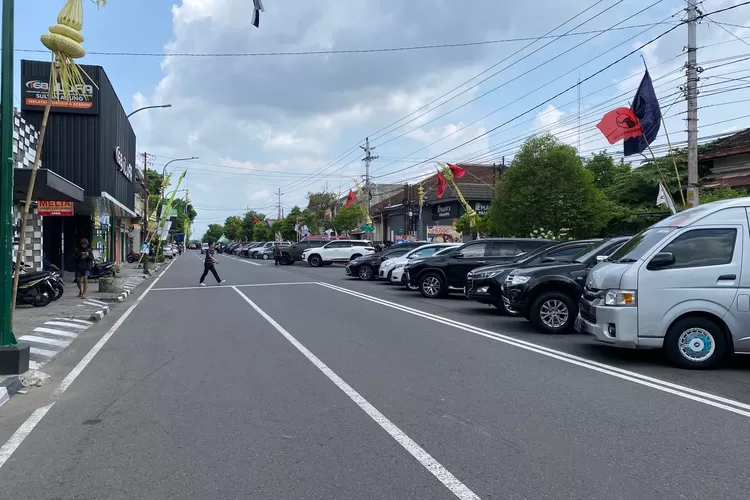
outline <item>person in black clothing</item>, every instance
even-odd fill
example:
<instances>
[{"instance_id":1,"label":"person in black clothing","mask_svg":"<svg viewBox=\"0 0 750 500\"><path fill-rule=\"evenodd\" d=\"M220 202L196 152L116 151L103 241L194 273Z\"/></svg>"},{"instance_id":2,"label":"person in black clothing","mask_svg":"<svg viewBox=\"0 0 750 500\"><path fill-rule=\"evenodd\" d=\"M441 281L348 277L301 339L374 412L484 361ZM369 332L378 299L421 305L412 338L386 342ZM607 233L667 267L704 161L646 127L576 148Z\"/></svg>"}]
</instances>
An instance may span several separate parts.
<instances>
[{"instance_id":1,"label":"person in black clothing","mask_svg":"<svg viewBox=\"0 0 750 500\"><path fill-rule=\"evenodd\" d=\"M280 264L281 256L281 252L279 243L275 243L273 249L273 255L275 263L275 265L277 268Z\"/></svg>"},{"instance_id":2,"label":"person in black clothing","mask_svg":"<svg viewBox=\"0 0 750 500\"><path fill-rule=\"evenodd\" d=\"M83 238L80 242L80 246L75 249L73 256L75 263L75 273L76 281L79 291L78 297L82 298L86 298L88 280L92 263L94 259L87 239Z\"/></svg>"},{"instance_id":3,"label":"person in black clothing","mask_svg":"<svg viewBox=\"0 0 750 500\"><path fill-rule=\"evenodd\" d=\"M209 248L205 251L206 256L204 264L204 271L201 277L199 282L201 286L206 286L204 280L208 273L211 272L216 280L220 284L225 282L225 280L221 280L215 268L215 264L219 262L214 257L215 253L214 242L209 243Z\"/></svg>"}]
</instances>

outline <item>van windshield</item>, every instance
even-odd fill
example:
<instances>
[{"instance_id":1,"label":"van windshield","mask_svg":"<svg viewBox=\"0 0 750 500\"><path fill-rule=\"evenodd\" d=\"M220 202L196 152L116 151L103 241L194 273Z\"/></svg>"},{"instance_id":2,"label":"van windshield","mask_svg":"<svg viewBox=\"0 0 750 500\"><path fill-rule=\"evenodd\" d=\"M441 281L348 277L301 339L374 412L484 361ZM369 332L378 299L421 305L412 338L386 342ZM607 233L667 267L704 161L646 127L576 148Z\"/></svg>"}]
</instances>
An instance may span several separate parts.
<instances>
[{"instance_id":1,"label":"van windshield","mask_svg":"<svg viewBox=\"0 0 750 500\"><path fill-rule=\"evenodd\" d=\"M653 226L636 235L609 256L609 260L615 262L634 262L642 257L669 234L679 228L675 226L665 226L659 227Z\"/></svg>"}]
</instances>

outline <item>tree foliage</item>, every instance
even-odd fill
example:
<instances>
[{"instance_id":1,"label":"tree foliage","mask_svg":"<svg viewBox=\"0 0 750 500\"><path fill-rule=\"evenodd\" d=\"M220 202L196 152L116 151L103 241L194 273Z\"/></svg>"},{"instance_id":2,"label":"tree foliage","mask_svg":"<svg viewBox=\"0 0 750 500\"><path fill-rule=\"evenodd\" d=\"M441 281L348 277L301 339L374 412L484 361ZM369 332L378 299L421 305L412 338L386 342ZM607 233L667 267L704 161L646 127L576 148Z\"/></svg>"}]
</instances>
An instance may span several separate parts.
<instances>
[{"instance_id":1,"label":"tree foliage","mask_svg":"<svg viewBox=\"0 0 750 500\"><path fill-rule=\"evenodd\" d=\"M224 233L226 237L233 241L238 241L244 238L244 231L243 220L238 216L230 216L226 218L224 225Z\"/></svg>"},{"instance_id":2,"label":"tree foliage","mask_svg":"<svg viewBox=\"0 0 750 500\"><path fill-rule=\"evenodd\" d=\"M464 234L470 234L474 237L481 235L487 235L489 232L489 217L485 216L476 216L476 227L472 228L469 217L465 214L458 219L455 227L458 232Z\"/></svg>"},{"instance_id":3,"label":"tree foliage","mask_svg":"<svg viewBox=\"0 0 750 500\"><path fill-rule=\"evenodd\" d=\"M556 233L566 232L573 237L588 237L599 232L607 221L607 215L603 209L606 205L606 200L601 190L596 187L593 174L584 168L574 148L564 144L549 134L527 140L521 148L501 180L496 192L496 196L489 213L489 225L492 232L498 235L524 237L541 227Z\"/></svg>"},{"instance_id":4,"label":"tree foliage","mask_svg":"<svg viewBox=\"0 0 750 500\"><path fill-rule=\"evenodd\" d=\"M249 241L254 241L254 228L256 224L254 219L258 219L258 224L265 224L265 214L253 211L249 211L244 214L242 221L243 230L242 233L242 239Z\"/></svg>"},{"instance_id":5,"label":"tree foliage","mask_svg":"<svg viewBox=\"0 0 750 500\"><path fill-rule=\"evenodd\" d=\"M339 234L347 232L358 227L359 223L364 217L364 210L359 204L353 204L348 207L343 206L338 208L336 215L331 222L332 225Z\"/></svg>"},{"instance_id":6,"label":"tree foliage","mask_svg":"<svg viewBox=\"0 0 750 500\"><path fill-rule=\"evenodd\" d=\"M269 241L273 239L272 229L267 228L265 222L261 222L254 225L252 240L258 242L265 241Z\"/></svg>"},{"instance_id":7,"label":"tree foliage","mask_svg":"<svg viewBox=\"0 0 750 500\"><path fill-rule=\"evenodd\" d=\"M207 230L204 234L202 238L202 242L216 242L221 236L225 231L223 225L219 224L209 224Z\"/></svg>"}]
</instances>

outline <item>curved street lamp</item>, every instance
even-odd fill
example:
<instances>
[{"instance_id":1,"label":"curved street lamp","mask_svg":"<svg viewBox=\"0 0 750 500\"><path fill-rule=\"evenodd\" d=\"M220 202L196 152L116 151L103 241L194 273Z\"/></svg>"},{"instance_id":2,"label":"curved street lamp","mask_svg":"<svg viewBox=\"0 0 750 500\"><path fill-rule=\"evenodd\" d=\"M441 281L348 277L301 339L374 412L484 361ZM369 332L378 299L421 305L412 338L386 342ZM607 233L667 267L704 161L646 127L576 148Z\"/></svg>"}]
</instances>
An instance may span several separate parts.
<instances>
[{"instance_id":1,"label":"curved street lamp","mask_svg":"<svg viewBox=\"0 0 750 500\"><path fill-rule=\"evenodd\" d=\"M170 108L173 106L170 104L165 104L163 105L155 105L147 106L137 109L133 111L127 115L127 118L129 118L133 115L141 111L149 109L162 108Z\"/></svg>"}]
</instances>

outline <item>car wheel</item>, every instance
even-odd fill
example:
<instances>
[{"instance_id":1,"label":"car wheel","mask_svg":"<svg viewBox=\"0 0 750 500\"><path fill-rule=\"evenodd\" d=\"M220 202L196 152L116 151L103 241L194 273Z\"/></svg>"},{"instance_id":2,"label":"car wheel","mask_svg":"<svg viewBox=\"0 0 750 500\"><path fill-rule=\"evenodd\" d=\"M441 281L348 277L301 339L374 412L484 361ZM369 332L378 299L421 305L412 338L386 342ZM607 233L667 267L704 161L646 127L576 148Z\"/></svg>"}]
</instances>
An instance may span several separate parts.
<instances>
[{"instance_id":1,"label":"car wheel","mask_svg":"<svg viewBox=\"0 0 750 500\"><path fill-rule=\"evenodd\" d=\"M720 326L710 319L701 317L687 317L676 322L669 329L665 338L664 349L669 360L678 367L688 369L709 369L717 367L727 356L729 350L725 335Z\"/></svg>"},{"instance_id":2,"label":"car wheel","mask_svg":"<svg viewBox=\"0 0 750 500\"><path fill-rule=\"evenodd\" d=\"M269 258L268 254L263 254L262 257L263 260L268 260Z\"/></svg>"},{"instance_id":3,"label":"car wheel","mask_svg":"<svg viewBox=\"0 0 750 500\"><path fill-rule=\"evenodd\" d=\"M319 267L323 264L320 256L316 254L309 257L308 262L310 266L315 267Z\"/></svg>"},{"instance_id":4,"label":"car wheel","mask_svg":"<svg viewBox=\"0 0 750 500\"><path fill-rule=\"evenodd\" d=\"M289 255L283 254L280 259L280 264L283 265L290 265L294 264L294 262L290 257Z\"/></svg>"},{"instance_id":5,"label":"car wheel","mask_svg":"<svg viewBox=\"0 0 750 500\"><path fill-rule=\"evenodd\" d=\"M547 292L538 297L531 306L530 313L530 320L536 327L544 333L555 334L568 332L572 327L578 312L577 306L573 300L566 294L559 292Z\"/></svg>"},{"instance_id":6,"label":"car wheel","mask_svg":"<svg viewBox=\"0 0 750 500\"><path fill-rule=\"evenodd\" d=\"M439 298L445 296L446 288L445 283L442 277L433 273L429 273L420 278L418 288L423 297L428 298Z\"/></svg>"},{"instance_id":7,"label":"car wheel","mask_svg":"<svg viewBox=\"0 0 750 500\"><path fill-rule=\"evenodd\" d=\"M498 310L500 314L507 316L513 317L517 317L521 315L519 311L511 307L509 301L506 297L501 295L501 297L496 301L495 306Z\"/></svg>"},{"instance_id":8,"label":"car wheel","mask_svg":"<svg viewBox=\"0 0 750 500\"><path fill-rule=\"evenodd\" d=\"M368 281L372 280L374 277L374 271L372 267L368 265L364 265L359 268L358 272L358 276L361 280Z\"/></svg>"},{"instance_id":9,"label":"car wheel","mask_svg":"<svg viewBox=\"0 0 750 500\"><path fill-rule=\"evenodd\" d=\"M393 270L392 270L388 272L386 278L386 282L389 284L391 284L391 282Z\"/></svg>"}]
</instances>

